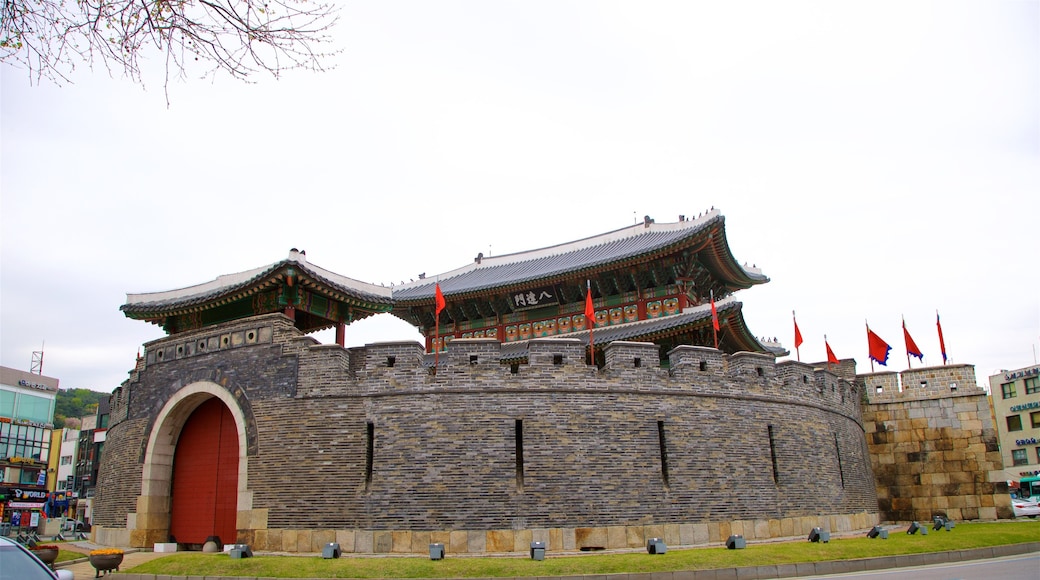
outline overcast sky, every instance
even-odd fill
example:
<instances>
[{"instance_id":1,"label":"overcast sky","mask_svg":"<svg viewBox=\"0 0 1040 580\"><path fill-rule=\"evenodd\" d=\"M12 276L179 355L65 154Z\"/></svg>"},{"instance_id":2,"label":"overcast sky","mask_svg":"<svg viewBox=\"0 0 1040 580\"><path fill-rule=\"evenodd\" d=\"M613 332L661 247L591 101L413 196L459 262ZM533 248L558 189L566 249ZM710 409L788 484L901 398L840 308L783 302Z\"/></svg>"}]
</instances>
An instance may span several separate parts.
<instances>
[{"instance_id":1,"label":"overcast sky","mask_svg":"<svg viewBox=\"0 0 1040 580\"><path fill-rule=\"evenodd\" d=\"M869 372L865 322L893 347L887 370L906 370L901 317L930 365L942 365L935 322L940 312L950 362L974 364L980 385L995 371L1034 365L1040 348L1040 277L1037 224L1040 205L1040 9L1037 1L921 2L343 2L334 35L340 53L325 73L298 72L248 85L226 78L172 82L169 107L156 76L145 87L81 66L68 86L32 86L25 71L2 66L0 365L29 371L33 351L45 349L44 372L62 385L110 392L125 380L142 343L164 336L160 328L122 316L126 293L171 290L278 261L296 246L316 265L364 281L389 284L466 265L480 252L496 255L556 244L624 227L648 214L660 223L719 207L737 260L760 267L772 282L738 293L749 329L759 337L777 337L794 354L791 310L797 311L804 362L825 360L824 335L839 358L856 358L859 372ZM347 327L347 345L420 337L412 327L385 314Z\"/></svg>"}]
</instances>

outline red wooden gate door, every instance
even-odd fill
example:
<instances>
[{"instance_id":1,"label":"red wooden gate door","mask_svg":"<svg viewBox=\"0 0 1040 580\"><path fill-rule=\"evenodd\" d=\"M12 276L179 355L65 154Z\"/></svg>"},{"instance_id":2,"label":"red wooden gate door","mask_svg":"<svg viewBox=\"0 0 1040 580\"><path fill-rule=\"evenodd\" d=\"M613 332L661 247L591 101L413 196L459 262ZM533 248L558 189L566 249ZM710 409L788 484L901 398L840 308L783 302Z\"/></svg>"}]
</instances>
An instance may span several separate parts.
<instances>
[{"instance_id":1,"label":"red wooden gate door","mask_svg":"<svg viewBox=\"0 0 1040 580\"><path fill-rule=\"evenodd\" d=\"M208 536L218 536L222 543L234 543L236 539L238 456L238 435L234 420L228 408L218 398L211 398L196 409L186 421L176 445L174 456L172 482L172 504L170 533L178 543L203 544Z\"/></svg>"}]
</instances>

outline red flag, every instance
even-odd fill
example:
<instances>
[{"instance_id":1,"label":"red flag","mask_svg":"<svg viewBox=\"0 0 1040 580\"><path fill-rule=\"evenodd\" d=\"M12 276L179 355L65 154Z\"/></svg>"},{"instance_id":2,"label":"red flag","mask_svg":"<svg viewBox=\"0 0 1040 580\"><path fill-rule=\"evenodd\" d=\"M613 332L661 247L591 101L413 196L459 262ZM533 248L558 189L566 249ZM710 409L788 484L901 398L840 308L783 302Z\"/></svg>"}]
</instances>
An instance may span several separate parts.
<instances>
[{"instance_id":1,"label":"red flag","mask_svg":"<svg viewBox=\"0 0 1040 580\"><path fill-rule=\"evenodd\" d=\"M440 314L446 306L446 302L438 282L435 285L435 335L433 341L433 345L435 353L435 367L439 366L439 353L441 349L438 345L439 335L439 322Z\"/></svg>"},{"instance_id":2,"label":"red flag","mask_svg":"<svg viewBox=\"0 0 1040 580\"><path fill-rule=\"evenodd\" d=\"M947 360L947 355L944 342L942 329L940 319L937 311L937 326L940 345L943 361L945 366Z\"/></svg>"},{"instance_id":3,"label":"red flag","mask_svg":"<svg viewBox=\"0 0 1040 580\"><path fill-rule=\"evenodd\" d=\"M584 313L587 327L591 329L594 325L595 321L595 313L591 291L590 283L587 281L587 289L585 309Z\"/></svg>"},{"instance_id":4,"label":"red flag","mask_svg":"<svg viewBox=\"0 0 1040 580\"><path fill-rule=\"evenodd\" d=\"M840 360L836 356L829 345L825 337L825 343L827 358L827 363L840 364Z\"/></svg>"},{"instance_id":5,"label":"red flag","mask_svg":"<svg viewBox=\"0 0 1040 580\"><path fill-rule=\"evenodd\" d=\"M794 343L796 350L803 343L803 339L796 321L795 319L794 324Z\"/></svg>"},{"instance_id":6,"label":"red flag","mask_svg":"<svg viewBox=\"0 0 1040 580\"><path fill-rule=\"evenodd\" d=\"M905 324L905 319L903 322L903 330L907 353L918 358L920 362L923 361L923 354L909 334Z\"/></svg>"},{"instance_id":7,"label":"red flag","mask_svg":"<svg viewBox=\"0 0 1040 580\"><path fill-rule=\"evenodd\" d=\"M711 311L712 315L713 327L715 331L720 331L720 325L715 303L712 292L711 301Z\"/></svg>"},{"instance_id":8,"label":"red flag","mask_svg":"<svg viewBox=\"0 0 1040 580\"><path fill-rule=\"evenodd\" d=\"M884 366L887 366L887 360L891 347L882 339L876 334L871 331L868 325L867 331L869 358Z\"/></svg>"},{"instance_id":9,"label":"red flag","mask_svg":"<svg viewBox=\"0 0 1040 580\"><path fill-rule=\"evenodd\" d=\"M587 279L587 288L585 308L586 327L589 329L589 337L590 359L592 364L595 364L595 357L594 344L593 329L595 325L595 312L591 290L591 282Z\"/></svg>"},{"instance_id":10,"label":"red flag","mask_svg":"<svg viewBox=\"0 0 1040 580\"><path fill-rule=\"evenodd\" d=\"M436 306L435 313L439 318L439 314L443 311L446 306L446 302L438 281L435 285L435 298Z\"/></svg>"}]
</instances>

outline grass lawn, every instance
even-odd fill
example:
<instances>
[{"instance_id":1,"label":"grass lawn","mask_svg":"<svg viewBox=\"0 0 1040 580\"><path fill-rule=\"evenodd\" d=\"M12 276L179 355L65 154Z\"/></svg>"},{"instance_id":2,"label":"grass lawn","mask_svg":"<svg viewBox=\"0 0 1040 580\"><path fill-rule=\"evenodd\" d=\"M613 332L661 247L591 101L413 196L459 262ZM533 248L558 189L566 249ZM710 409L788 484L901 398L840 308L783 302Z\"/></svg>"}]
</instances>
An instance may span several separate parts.
<instances>
[{"instance_id":1,"label":"grass lawn","mask_svg":"<svg viewBox=\"0 0 1040 580\"><path fill-rule=\"evenodd\" d=\"M1017 521L994 523L958 523L951 532L930 530L928 535L907 535L904 527L890 529L888 539L870 539L864 536L834 538L827 544L804 541L784 542L748 542L745 550L728 550L722 545L684 549L669 549L666 554L650 555L645 552L602 554L588 553L563 555L547 552L545 561L535 561L524 556L452 556L449 552L444 560L434 561L418 556L345 556L339 559L324 559L318 554L302 556L258 556L242 559L231 559L227 554L175 553L124 571L134 573L165 575L268 577L277 578L443 578L541 576L691 570L831 560L839 560L967 549L1009 544L1040 541L1040 521Z\"/></svg>"}]
</instances>

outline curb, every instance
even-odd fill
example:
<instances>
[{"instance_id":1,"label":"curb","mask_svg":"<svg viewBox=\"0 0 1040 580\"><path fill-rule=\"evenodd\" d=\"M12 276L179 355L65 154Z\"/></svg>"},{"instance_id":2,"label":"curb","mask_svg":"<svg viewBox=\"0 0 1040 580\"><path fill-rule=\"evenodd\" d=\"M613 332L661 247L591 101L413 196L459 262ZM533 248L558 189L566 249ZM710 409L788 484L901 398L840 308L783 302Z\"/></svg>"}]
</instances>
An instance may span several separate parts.
<instances>
[{"instance_id":1,"label":"curb","mask_svg":"<svg viewBox=\"0 0 1040 580\"><path fill-rule=\"evenodd\" d=\"M582 575L574 576L553 576L551 580L590 580L594 578L601 580L722 580L726 579L757 580L800 577L833 574L845 574L875 570L980 560L1040 552L1040 542L1024 543L946 552L938 552L860 559L715 569L643 573ZM124 573L119 573L119 580L183 580L199 577ZM254 577L205 577L209 580L258 580ZM529 577L517 578L497 578L492 580L533 580ZM294 580L329 580L324 578ZM61 564L68 564L73 561L66 561Z\"/></svg>"}]
</instances>

